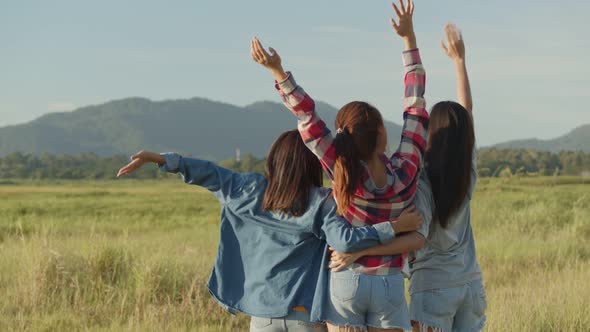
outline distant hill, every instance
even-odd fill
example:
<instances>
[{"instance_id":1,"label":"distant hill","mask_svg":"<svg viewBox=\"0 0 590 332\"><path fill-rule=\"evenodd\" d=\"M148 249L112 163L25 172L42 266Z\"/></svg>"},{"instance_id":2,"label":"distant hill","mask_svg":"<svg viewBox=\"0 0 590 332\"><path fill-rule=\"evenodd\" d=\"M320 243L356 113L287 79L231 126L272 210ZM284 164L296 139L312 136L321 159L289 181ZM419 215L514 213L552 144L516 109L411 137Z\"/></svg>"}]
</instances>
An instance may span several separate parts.
<instances>
[{"instance_id":1,"label":"distant hill","mask_svg":"<svg viewBox=\"0 0 590 332\"><path fill-rule=\"evenodd\" d=\"M64 154L94 153L100 156L110 156L116 154L129 154L142 149L157 151L175 151L218 161L234 157L236 147L241 149L242 154L250 153L258 157L264 157L273 141L283 131L296 128L296 119L282 104L271 102L258 102L245 107L241 107L200 98L185 100L171 100L155 102L144 98L128 98L99 105L84 107L71 112L47 114L28 123L0 128L0 157L16 151L38 155L45 153ZM337 110L333 107L318 101L317 110L332 129ZM398 145L401 127L388 121L386 125L390 139L390 146Z\"/></svg>"},{"instance_id":2,"label":"distant hill","mask_svg":"<svg viewBox=\"0 0 590 332\"><path fill-rule=\"evenodd\" d=\"M566 151L581 151L590 153L590 123L576 128L567 134L554 139L546 140L533 139L515 140L495 145L494 148L503 149L528 149L553 152Z\"/></svg>"}]
</instances>

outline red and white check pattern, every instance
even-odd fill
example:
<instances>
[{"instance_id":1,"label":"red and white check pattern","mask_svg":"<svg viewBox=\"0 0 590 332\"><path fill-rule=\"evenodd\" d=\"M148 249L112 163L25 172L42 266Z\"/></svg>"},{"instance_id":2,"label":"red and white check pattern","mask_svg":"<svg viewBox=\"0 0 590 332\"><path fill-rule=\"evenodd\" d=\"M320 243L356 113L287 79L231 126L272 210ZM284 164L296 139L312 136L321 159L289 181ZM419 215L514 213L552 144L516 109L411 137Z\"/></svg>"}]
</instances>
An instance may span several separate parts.
<instances>
[{"instance_id":1,"label":"red and white check pattern","mask_svg":"<svg viewBox=\"0 0 590 332\"><path fill-rule=\"evenodd\" d=\"M403 53L405 73L404 82L405 89L404 108L404 122L400 145L397 150L390 158L382 157L388 171L388 186L384 188L376 188L367 171L362 175L361 184L357 189L352 203L343 217L356 227L368 226L397 219L404 208L408 207L414 199L419 171L426 144L427 127L429 119L424 98L425 86L425 72L421 62L419 51L415 49ZM315 111L315 102L296 82L290 73L286 80L274 85L282 96L284 104L298 117L298 128L303 139L307 146L319 159L329 178L333 181L333 171L336 155L331 132ZM373 256L363 257L350 267L354 270L367 274L383 275L392 274L391 268L402 269L404 254L393 256Z\"/></svg>"}]
</instances>

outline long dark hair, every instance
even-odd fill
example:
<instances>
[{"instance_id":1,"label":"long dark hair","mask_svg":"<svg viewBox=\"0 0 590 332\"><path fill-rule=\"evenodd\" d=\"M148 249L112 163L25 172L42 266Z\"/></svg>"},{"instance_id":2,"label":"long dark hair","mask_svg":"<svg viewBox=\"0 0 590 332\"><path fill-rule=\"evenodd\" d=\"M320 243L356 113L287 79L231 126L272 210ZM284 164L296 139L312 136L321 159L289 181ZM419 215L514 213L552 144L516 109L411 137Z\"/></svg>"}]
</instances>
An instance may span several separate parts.
<instances>
[{"instance_id":1,"label":"long dark hair","mask_svg":"<svg viewBox=\"0 0 590 332\"><path fill-rule=\"evenodd\" d=\"M270 211L280 211L295 216L300 216L304 214L307 209L309 201L310 191L313 187L321 187L323 183L323 178L321 165L316 157L305 145L298 131L292 130L284 133L275 141L271 148L266 161L265 173L268 183L265 193L263 203L263 209Z\"/></svg>"},{"instance_id":2,"label":"long dark hair","mask_svg":"<svg viewBox=\"0 0 590 332\"><path fill-rule=\"evenodd\" d=\"M359 184L363 170L360 162L368 160L376 150L377 146L379 130L383 125L383 120L378 110L368 103L355 101L348 104L341 108L336 117L335 125L338 131L334 139L336 158L334 168L334 187L336 198L338 205L338 213L343 216L351 203L354 194Z\"/></svg>"},{"instance_id":3,"label":"long dark hair","mask_svg":"<svg viewBox=\"0 0 590 332\"><path fill-rule=\"evenodd\" d=\"M470 114L462 105L451 101L443 101L433 106L430 116L428 146L425 156L425 168L431 184L435 204L434 213L435 218L444 229L448 226L449 218L453 216L461 206L465 199L471 184L472 160L473 149L475 142L473 122Z\"/></svg>"}]
</instances>

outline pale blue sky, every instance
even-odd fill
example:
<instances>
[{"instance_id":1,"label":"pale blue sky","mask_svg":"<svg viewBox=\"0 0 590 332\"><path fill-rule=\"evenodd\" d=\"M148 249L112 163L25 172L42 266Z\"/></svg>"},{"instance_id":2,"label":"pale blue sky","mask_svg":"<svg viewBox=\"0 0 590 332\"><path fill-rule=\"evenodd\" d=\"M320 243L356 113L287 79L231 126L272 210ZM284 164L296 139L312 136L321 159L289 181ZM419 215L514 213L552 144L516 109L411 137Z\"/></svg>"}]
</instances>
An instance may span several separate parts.
<instances>
[{"instance_id":1,"label":"pale blue sky","mask_svg":"<svg viewBox=\"0 0 590 332\"><path fill-rule=\"evenodd\" d=\"M133 96L146 97L155 100L201 97L242 105L261 100L278 100L269 75L250 60L249 41L253 35L280 51L286 66L313 97L339 107L352 99L366 100L376 105L388 119L401 123L401 44L386 21L392 13L388 0L297 1L259 0L251 1L154 1L150 0L116 1L14 1L0 0L0 126L25 122L51 111L63 110ZM455 98L453 68L439 48L443 25L448 21L456 22L462 30L467 44L468 62L474 94L477 134L481 146L516 138L532 137L549 138L560 135L581 124L590 123L587 100L590 96L590 23L587 17L590 10L589 1L531 1L416 0L415 26L428 77L427 98L430 106L436 101Z\"/></svg>"}]
</instances>

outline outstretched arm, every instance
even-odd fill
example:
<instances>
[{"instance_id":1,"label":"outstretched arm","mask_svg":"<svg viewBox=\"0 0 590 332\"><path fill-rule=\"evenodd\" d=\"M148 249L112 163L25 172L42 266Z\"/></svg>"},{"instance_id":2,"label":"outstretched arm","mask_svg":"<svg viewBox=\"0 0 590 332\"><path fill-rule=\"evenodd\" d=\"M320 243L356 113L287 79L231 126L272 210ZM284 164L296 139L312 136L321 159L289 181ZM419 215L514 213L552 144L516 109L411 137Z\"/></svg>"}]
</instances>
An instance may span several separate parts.
<instances>
[{"instance_id":1,"label":"outstretched arm","mask_svg":"<svg viewBox=\"0 0 590 332\"><path fill-rule=\"evenodd\" d=\"M125 176L137 170L147 163L156 163L163 170L172 173L180 173L185 183L203 187L214 193L217 198L223 203L227 202L234 193L239 193L244 183L243 175L219 166L209 161L190 158L185 158L178 154L172 153L159 154L147 151L140 151L131 157L132 161L118 171L117 177Z\"/></svg>"},{"instance_id":2,"label":"outstretched arm","mask_svg":"<svg viewBox=\"0 0 590 332\"><path fill-rule=\"evenodd\" d=\"M454 24L447 24L445 27L446 43L441 40L441 46L443 50L454 62L457 79L457 94L458 102L472 115L473 104L469 80L467 72L465 57L465 47L461 32Z\"/></svg>"},{"instance_id":3,"label":"outstretched arm","mask_svg":"<svg viewBox=\"0 0 590 332\"><path fill-rule=\"evenodd\" d=\"M285 106L292 111L298 120L298 129L302 138L306 145L318 158L329 178L333 180L333 169L335 161L335 148L333 144L333 136L323 120L319 116L315 111L315 102L296 82L293 76L290 72L285 72L282 66L280 57L274 49L270 48L270 53L263 48L259 40L256 37L252 42L251 49L251 53L253 60L271 71L275 79L275 87L281 96Z\"/></svg>"}]
</instances>

